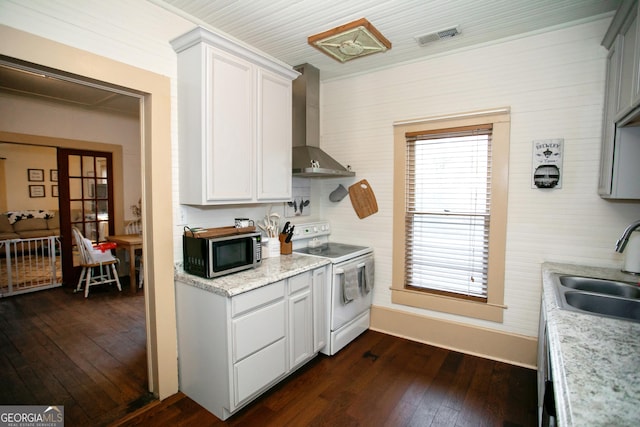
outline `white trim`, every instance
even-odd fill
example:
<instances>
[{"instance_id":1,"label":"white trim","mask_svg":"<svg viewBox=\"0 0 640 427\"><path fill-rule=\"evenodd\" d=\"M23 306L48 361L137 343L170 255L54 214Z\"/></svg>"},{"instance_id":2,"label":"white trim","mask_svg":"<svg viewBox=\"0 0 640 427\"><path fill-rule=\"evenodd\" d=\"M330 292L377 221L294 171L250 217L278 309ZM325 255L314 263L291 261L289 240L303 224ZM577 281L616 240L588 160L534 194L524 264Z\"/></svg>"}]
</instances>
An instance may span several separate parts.
<instances>
[{"instance_id":1,"label":"white trim","mask_svg":"<svg viewBox=\"0 0 640 427\"><path fill-rule=\"evenodd\" d=\"M467 118L471 118L491 115L504 114L510 114L510 107L504 107L500 108L491 110L486 110L471 112L438 116L425 118L407 119L409 120L395 121L393 122L393 126L398 126L416 124L433 122L445 120Z\"/></svg>"}]
</instances>

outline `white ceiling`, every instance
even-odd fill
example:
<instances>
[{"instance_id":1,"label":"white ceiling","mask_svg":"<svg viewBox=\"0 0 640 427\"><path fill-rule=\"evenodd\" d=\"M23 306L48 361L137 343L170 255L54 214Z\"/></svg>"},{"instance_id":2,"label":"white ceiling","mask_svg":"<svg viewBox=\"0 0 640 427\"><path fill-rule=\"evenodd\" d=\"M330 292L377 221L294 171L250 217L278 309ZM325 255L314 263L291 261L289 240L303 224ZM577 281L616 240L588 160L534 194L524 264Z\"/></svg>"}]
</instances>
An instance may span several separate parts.
<instances>
[{"instance_id":1,"label":"white ceiling","mask_svg":"<svg viewBox=\"0 0 640 427\"><path fill-rule=\"evenodd\" d=\"M234 0L148 0L199 24L211 26L292 66L309 63L320 69L322 80L357 74L450 51L565 25L570 22L591 20L614 11L622 0ZM307 37L353 21L365 17L393 44L391 50L341 63L325 55L307 43ZM454 38L438 41L420 48L414 37L452 27L458 25L462 34Z\"/></svg>"},{"instance_id":2,"label":"white ceiling","mask_svg":"<svg viewBox=\"0 0 640 427\"><path fill-rule=\"evenodd\" d=\"M533 32L548 30L571 23L587 21L610 15L614 12L622 0L147 0L197 24L219 30L292 66L309 63L320 69L321 80L332 79L366 72L457 50L510 38ZM139 99L67 81L48 78L21 72L0 65L0 91L26 96L34 96L51 101L135 116L139 113ZM377 53L342 63L327 56L307 43L307 37L356 20L364 17L392 43L392 48L384 53ZM449 28L457 25L462 35L438 41L420 47L414 37Z\"/></svg>"}]
</instances>

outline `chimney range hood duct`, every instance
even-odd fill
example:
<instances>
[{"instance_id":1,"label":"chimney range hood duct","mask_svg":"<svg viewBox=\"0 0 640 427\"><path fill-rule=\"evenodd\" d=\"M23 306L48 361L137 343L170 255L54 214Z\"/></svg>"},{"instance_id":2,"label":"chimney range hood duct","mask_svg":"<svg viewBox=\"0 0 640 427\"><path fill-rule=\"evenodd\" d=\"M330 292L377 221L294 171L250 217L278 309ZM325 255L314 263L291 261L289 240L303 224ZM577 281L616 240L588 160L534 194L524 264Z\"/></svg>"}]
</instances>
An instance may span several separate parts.
<instances>
[{"instance_id":1,"label":"chimney range hood duct","mask_svg":"<svg viewBox=\"0 0 640 427\"><path fill-rule=\"evenodd\" d=\"M293 68L301 74L293 83L293 107L292 111L293 133L293 149L292 158L293 176L306 177L348 177L355 176L354 172L344 167L330 156L319 148L319 70L308 64L303 64Z\"/></svg>"}]
</instances>

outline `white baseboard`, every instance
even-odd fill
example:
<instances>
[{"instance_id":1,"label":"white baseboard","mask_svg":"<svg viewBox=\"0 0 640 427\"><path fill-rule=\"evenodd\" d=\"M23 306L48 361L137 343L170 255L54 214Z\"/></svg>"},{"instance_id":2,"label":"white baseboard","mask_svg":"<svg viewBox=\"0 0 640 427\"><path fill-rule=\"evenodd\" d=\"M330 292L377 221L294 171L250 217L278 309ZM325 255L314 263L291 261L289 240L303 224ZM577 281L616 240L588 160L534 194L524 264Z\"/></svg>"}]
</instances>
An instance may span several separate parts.
<instances>
[{"instance_id":1,"label":"white baseboard","mask_svg":"<svg viewBox=\"0 0 640 427\"><path fill-rule=\"evenodd\" d=\"M537 337L529 337L476 326L423 316L385 307L373 306L371 312L371 322L370 329L403 338L423 343L485 358L537 370Z\"/></svg>"}]
</instances>

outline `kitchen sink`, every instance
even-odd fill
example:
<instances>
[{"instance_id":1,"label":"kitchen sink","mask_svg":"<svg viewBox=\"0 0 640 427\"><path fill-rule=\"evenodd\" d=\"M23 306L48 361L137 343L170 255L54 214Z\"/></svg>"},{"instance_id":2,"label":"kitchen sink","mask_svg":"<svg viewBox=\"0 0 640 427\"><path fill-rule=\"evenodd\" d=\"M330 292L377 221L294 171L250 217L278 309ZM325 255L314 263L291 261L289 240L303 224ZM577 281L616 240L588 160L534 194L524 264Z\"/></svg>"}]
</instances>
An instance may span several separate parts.
<instances>
[{"instance_id":1,"label":"kitchen sink","mask_svg":"<svg viewBox=\"0 0 640 427\"><path fill-rule=\"evenodd\" d=\"M570 291L563 294L567 304L580 310L612 317L622 318L640 322L640 300L621 298L615 298L607 296L575 291Z\"/></svg>"},{"instance_id":2,"label":"kitchen sink","mask_svg":"<svg viewBox=\"0 0 640 427\"><path fill-rule=\"evenodd\" d=\"M601 316L640 322L640 288L636 285L618 281L609 280L578 276L554 274L554 283L560 308L567 310Z\"/></svg>"},{"instance_id":3,"label":"kitchen sink","mask_svg":"<svg viewBox=\"0 0 640 427\"><path fill-rule=\"evenodd\" d=\"M600 279L577 276L559 276L560 283L563 286L578 290L592 292L602 294L618 296L628 298L640 298L640 287L622 282Z\"/></svg>"}]
</instances>

